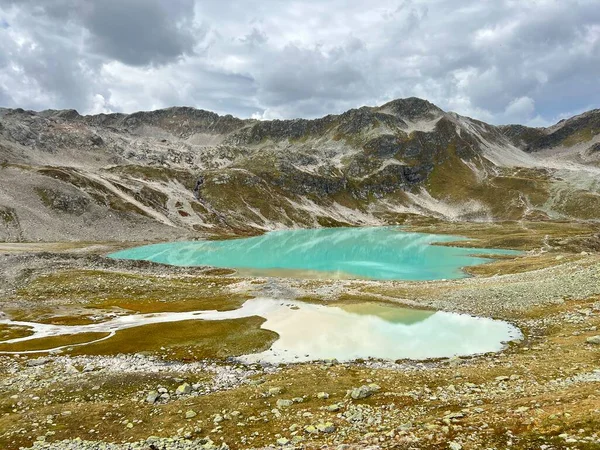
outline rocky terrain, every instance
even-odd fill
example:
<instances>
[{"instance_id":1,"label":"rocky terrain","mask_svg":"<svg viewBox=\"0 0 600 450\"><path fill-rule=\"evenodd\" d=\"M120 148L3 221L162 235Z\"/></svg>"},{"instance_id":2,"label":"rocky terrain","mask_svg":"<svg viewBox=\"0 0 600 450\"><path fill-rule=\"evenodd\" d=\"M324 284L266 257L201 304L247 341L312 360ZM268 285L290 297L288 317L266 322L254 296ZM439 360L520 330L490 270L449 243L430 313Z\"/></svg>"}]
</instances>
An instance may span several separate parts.
<instances>
[{"instance_id":1,"label":"rocky terrain","mask_svg":"<svg viewBox=\"0 0 600 450\"><path fill-rule=\"evenodd\" d=\"M598 221L600 214L600 110L594 110L547 128L529 128L519 125L498 127L442 110L427 101L413 98L396 100L379 107L366 107L313 120L243 120L191 108L172 108L150 112L83 116L74 111L32 111L0 109L0 241L119 241L191 238L212 234L229 235L252 234L276 228L402 223L426 218L473 221L574 219Z\"/></svg>"},{"instance_id":2,"label":"rocky terrain","mask_svg":"<svg viewBox=\"0 0 600 450\"><path fill-rule=\"evenodd\" d=\"M244 277L232 271L203 268L177 268L146 262L112 260L101 256L115 245L3 244L0 248L0 309L14 318L60 324L90 323L112 315L234 307L246 298L261 296L335 304L370 301L440 309L505 319L518 326L525 336L499 352L470 357L412 361L369 360L341 363L333 360L281 365L242 363L234 357L257 343L237 328L218 335L212 350L202 345L213 325L210 321L183 334L179 326L140 332L101 348L69 346L68 336L63 350L49 353L41 350L57 343L32 341L29 348L16 348L0 341L0 352L18 351L0 356L0 448L10 449L143 450L280 448L389 449L589 449L600 448L599 346L600 308L600 258L592 249L597 231L594 225L531 223L522 223L521 233L509 225L459 225L462 233L485 247L502 239L526 253L474 268L477 277L448 281L417 282ZM24 332L19 327L1 326L1 341ZM440 232L456 232L455 226L436 226ZM247 329L257 329L258 323L247 323Z\"/></svg>"},{"instance_id":3,"label":"rocky terrain","mask_svg":"<svg viewBox=\"0 0 600 450\"><path fill-rule=\"evenodd\" d=\"M492 125L445 111L426 101L410 98L313 120L258 121L238 119L188 107L130 114L82 116L75 111L0 111L0 449L63 450L216 450L265 448L378 449L599 449L600 441L600 110L590 111L547 128ZM140 314L238 309L248 299L261 297L334 305L373 302L470 314L507 321L519 328L523 336L497 353L417 361L363 360L342 363L333 359L291 364L246 363L237 357L266 350L279 337L257 316L218 321L155 323L107 333L95 332L36 337L24 323L82 326ZM470 278L417 282L292 277L293 272L273 272L263 276L231 269L174 267L142 261L118 261L105 256L116 250L150 241L234 237L283 228L400 223L412 231L464 236L461 246L516 249L522 252L466 269Z\"/></svg>"}]
</instances>

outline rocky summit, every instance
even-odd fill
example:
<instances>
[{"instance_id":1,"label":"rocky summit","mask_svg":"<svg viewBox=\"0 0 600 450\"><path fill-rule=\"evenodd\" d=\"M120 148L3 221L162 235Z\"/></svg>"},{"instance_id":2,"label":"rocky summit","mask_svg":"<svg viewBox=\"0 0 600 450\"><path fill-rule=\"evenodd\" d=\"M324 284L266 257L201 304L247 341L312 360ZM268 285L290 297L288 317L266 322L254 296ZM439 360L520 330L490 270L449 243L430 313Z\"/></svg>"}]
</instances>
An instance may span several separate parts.
<instances>
[{"instance_id":1,"label":"rocky summit","mask_svg":"<svg viewBox=\"0 0 600 450\"><path fill-rule=\"evenodd\" d=\"M179 238L219 234L254 234L278 228L406 223L423 218L475 221L573 219L600 220L600 110L590 111L547 128L531 128L519 125L495 126L443 110L425 100L412 98L395 100L378 107L365 107L312 120L245 120L187 107L177 107L148 112L83 116L73 110L32 112L19 109L0 109L0 241L129 240Z\"/></svg>"}]
</instances>

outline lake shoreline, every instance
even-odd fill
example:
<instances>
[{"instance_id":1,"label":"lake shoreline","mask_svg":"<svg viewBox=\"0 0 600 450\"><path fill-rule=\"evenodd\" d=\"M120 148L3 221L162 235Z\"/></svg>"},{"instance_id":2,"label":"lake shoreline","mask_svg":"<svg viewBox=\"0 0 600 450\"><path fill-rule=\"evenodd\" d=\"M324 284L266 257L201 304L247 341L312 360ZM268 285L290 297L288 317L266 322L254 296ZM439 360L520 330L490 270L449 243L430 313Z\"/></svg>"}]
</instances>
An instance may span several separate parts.
<instances>
[{"instance_id":1,"label":"lake shoreline","mask_svg":"<svg viewBox=\"0 0 600 450\"><path fill-rule=\"evenodd\" d=\"M140 355L122 346L105 355L38 355L0 356L0 384L6 393L0 401L1 447L10 450L34 445L38 448L92 448L98 442L116 443L115 449L131 448L127 441L147 446L151 435L158 445L218 449L224 441L231 448L260 448L284 438L306 448L346 444L386 448L426 444L446 449L451 441L465 448L498 447L528 448L545 444L560 448L569 439L576 445L597 445L594 430L600 419L594 411L600 409L597 393L597 347L587 341L600 330L600 255L590 252L555 250L530 252L511 260L499 260L478 267L481 273L458 280L415 282L360 280L305 280L240 276L236 271L166 266L142 261L117 261L102 257L116 245L91 244L47 252L15 252L0 254L0 310L32 319L67 322L101 319L113 313L128 314L137 311L180 310L189 306L224 309L246 298L262 296L333 305L379 302L463 313L508 321L523 330L524 341L509 344L503 351L469 357L395 361L369 360L341 363L331 360L283 365L243 364L232 355L270 339L257 333L236 341L242 330L261 329L258 322L227 330L233 338L217 344L222 356L206 357L206 349L196 347L190 336L183 336ZM352 390L372 384L380 386L363 399L353 399ZM150 404L146 398L157 389L166 389L166 396ZM135 339L148 339L152 336L137 335L119 344L135 348ZM177 388L187 381L191 392L177 395ZM73 443L73 437L82 437L82 444Z\"/></svg>"}]
</instances>

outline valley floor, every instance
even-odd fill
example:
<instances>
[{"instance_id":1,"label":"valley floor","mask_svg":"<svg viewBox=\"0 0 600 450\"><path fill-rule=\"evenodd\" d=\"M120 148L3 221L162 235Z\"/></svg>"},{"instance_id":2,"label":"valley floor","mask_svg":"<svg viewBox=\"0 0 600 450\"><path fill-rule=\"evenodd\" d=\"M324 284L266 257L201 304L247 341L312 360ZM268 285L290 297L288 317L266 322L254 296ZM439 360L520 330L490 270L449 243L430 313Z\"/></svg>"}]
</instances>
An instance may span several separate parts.
<instances>
[{"instance_id":1,"label":"valley floor","mask_svg":"<svg viewBox=\"0 0 600 450\"><path fill-rule=\"evenodd\" d=\"M81 335L8 344L1 342L28 333L24 328L0 325L0 432L0 448L106 449L289 448L524 449L600 448L600 264L598 229L591 225L560 223L508 223L504 224L439 224L422 226L414 230L471 236L470 245L522 249L526 253L470 269L472 277L454 281L414 282L251 277L226 269L168 267L144 262L110 260L102 256L124 245L119 243L54 244L0 244L0 310L13 319L62 324L86 324L125 314L238 308L246 299L258 296L332 303L374 301L461 312L506 320L519 326L525 337L497 354L423 361L359 361L347 364L334 361L274 366L245 365L234 360L237 355L268 348L277 336L261 327L262 319L255 317L166 328L162 325L138 327L96 344L80 347ZM48 355L40 350L65 345L64 351Z\"/></svg>"}]
</instances>

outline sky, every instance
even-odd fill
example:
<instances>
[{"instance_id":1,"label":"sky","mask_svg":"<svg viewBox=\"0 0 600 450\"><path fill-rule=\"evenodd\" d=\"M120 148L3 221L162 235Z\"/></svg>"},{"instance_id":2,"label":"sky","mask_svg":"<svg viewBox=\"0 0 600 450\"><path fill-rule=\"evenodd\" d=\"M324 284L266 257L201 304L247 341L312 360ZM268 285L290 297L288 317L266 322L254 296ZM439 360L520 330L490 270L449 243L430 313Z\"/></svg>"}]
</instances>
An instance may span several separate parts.
<instances>
[{"instance_id":1,"label":"sky","mask_svg":"<svg viewBox=\"0 0 600 450\"><path fill-rule=\"evenodd\" d=\"M518 123L541 127L587 110L600 107L600 0L370 0L120 0L0 0L0 106L38 110L49 109L76 109L83 114L148 110L172 106L191 106L224 114L262 119L313 118L366 105L379 105L393 99L415 96L429 100L444 109L496 124Z\"/></svg>"}]
</instances>

